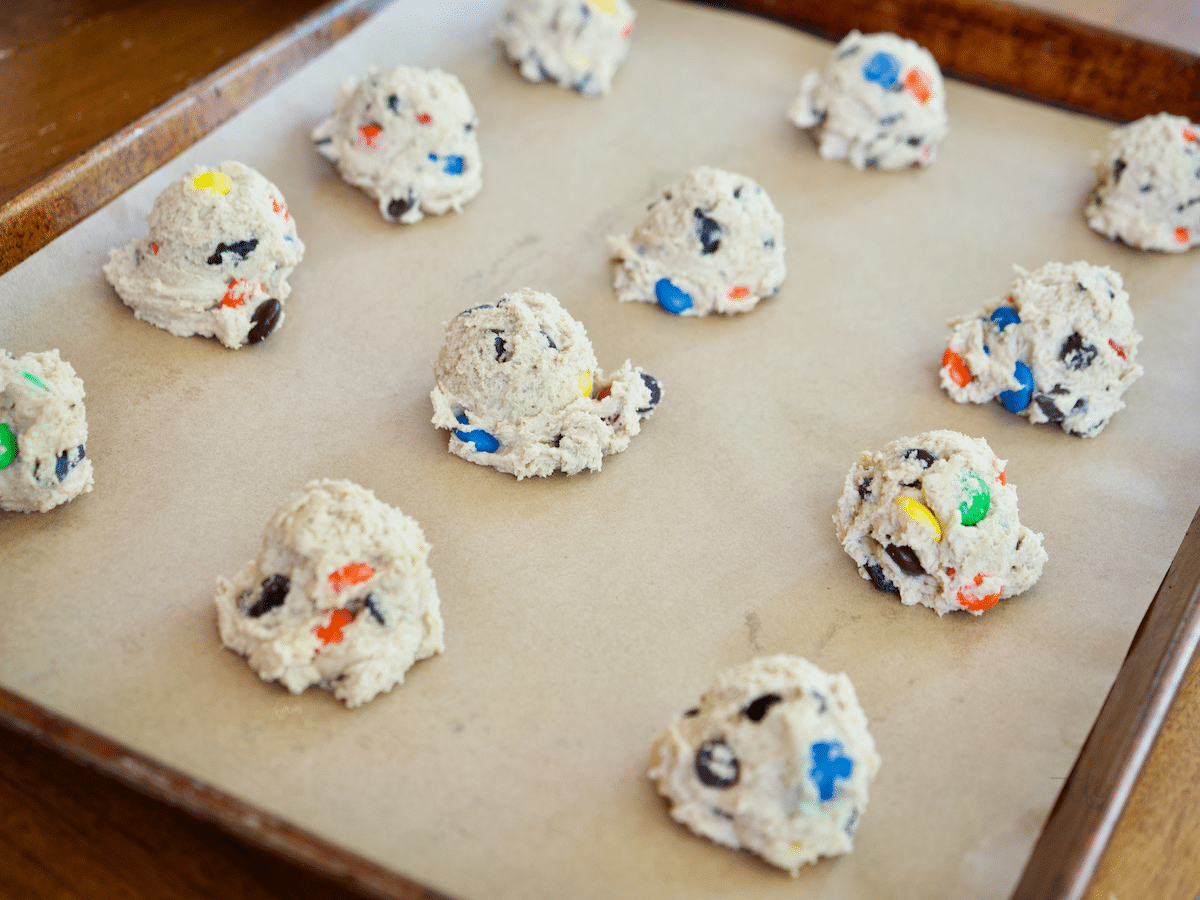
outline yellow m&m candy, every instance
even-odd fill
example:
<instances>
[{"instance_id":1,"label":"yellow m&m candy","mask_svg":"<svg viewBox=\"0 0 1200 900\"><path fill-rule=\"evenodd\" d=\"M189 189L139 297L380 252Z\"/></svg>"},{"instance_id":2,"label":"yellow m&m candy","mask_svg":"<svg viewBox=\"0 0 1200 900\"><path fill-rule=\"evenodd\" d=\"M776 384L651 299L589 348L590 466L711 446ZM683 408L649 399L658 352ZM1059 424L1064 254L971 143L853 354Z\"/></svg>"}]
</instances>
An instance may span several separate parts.
<instances>
[{"instance_id":1,"label":"yellow m&m candy","mask_svg":"<svg viewBox=\"0 0 1200 900\"><path fill-rule=\"evenodd\" d=\"M199 190L209 190L214 196L229 194L232 185L230 177L225 173L217 171L209 171L193 178L193 186Z\"/></svg>"},{"instance_id":2,"label":"yellow m&m candy","mask_svg":"<svg viewBox=\"0 0 1200 900\"><path fill-rule=\"evenodd\" d=\"M895 503L903 508L906 514L916 521L931 527L935 533L934 541L939 542L942 537L942 529L936 517L931 510L919 501L913 498L905 497L900 497L895 499Z\"/></svg>"},{"instance_id":3,"label":"yellow m&m candy","mask_svg":"<svg viewBox=\"0 0 1200 900\"><path fill-rule=\"evenodd\" d=\"M585 398L589 398L592 392L593 386L592 376L590 371L581 371L579 378L579 386L581 394Z\"/></svg>"}]
</instances>

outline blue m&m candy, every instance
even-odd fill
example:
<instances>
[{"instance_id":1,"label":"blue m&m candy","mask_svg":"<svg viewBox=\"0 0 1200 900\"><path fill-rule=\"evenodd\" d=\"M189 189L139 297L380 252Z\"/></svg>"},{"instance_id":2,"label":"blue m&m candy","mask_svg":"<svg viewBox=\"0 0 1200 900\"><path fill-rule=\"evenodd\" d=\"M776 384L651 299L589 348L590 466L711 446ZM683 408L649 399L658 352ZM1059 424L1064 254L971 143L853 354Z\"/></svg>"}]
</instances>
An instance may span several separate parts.
<instances>
[{"instance_id":1,"label":"blue m&m candy","mask_svg":"<svg viewBox=\"0 0 1200 900\"><path fill-rule=\"evenodd\" d=\"M440 157L436 154L428 153L428 159L433 162L442 162L442 172L453 175L461 175L464 169L465 162L462 156L452 154Z\"/></svg>"},{"instance_id":2,"label":"blue m&m candy","mask_svg":"<svg viewBox=\"0 0 1200 900\"><path fill-rule=\"evenodd\" d=\"M692 297L666 278L660 278L655 285L655 292L659 305L669 312L676 314L680 314L694 306Z\"/></svg>"},{"instance_id":3,"label":"blue m&m candy","mask_svg":"<svg viewBox=\"0 0 1200 900\"><path fill-rule=\"evenodd\" d=\"M1001 306L992 312L989 318L1002 332L1008 325L1020 323L1020 319L1016 310L1011 307L1005 306Z\"/></svg>"},{"instance_id":4,"label":"blue m&m candy","mask_svg":"<svg viewBox=\"0 0 1200 900\"><path fill-rule=\"evenodd\" d=\"M812 766L808 774L816 787L821 801L829 801L835 797L835 779L848 779L853 771L853 760L845 754L843 745L838 741L816 741L811 747Z\"/></svg>"},{"instance_id":5,"label":"blue m&m candy","mask_svg":"<svg viewBox=\"0 0 1200 900\"><path fill-rule=\"evenodd\" d=\"M863 77L868 81L878 83L881 87L886 88L896 82L900 72L900 64L898 58L887 52L879 51L872 55L867 61L863 69Z\"/></svg>"},{"instance_id":6,"label":"blue m&m candy","mask_svg":"<svg viewBox=\"0 0 1200 900\"><path fill-rule=\"evenodd\" d=\"M492 453L499 449L500 443L493 435L481 429L466 430L456 429L453 433L461 441L472 444L477 452ZM459 415L456 420L461 424L468 425L470 421L466 415Z\"/></svg>"},{"instance_id":7,"label":"blue m&m candy","mask_svg":"<svg viewBox=\"0 0 1200 900\"><path fill-rule=\"evenodd\" d=\"M1016 361L1014 374L1021 384L1020 388L1000 393L1000 400L1007 409L1014 413L1019 413L1027 407L1031 401L1034 384L1032 372L1024 362Z\"/></svg>"}]
</instances>

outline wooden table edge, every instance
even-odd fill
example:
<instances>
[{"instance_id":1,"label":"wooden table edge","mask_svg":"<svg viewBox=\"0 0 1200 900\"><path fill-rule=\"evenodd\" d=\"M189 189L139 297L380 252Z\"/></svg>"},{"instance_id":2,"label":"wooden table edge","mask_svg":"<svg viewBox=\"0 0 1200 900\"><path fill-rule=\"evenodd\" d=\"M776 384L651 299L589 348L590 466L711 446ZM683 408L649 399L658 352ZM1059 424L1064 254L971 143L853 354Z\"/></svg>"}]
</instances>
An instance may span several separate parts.
<instances>
[{"instance_id":1,"label":"wooden table edge","mask_svg":"<svg viewBox=\"0 0 1200 900\"><path fill-rule=\"evenodd\" d=\"M831 6L819 0L687 0L768 18L832 40L853 29L899 33L929 48L948 76L1118 122L1165 110L1200 120L1200 57L1067 19L989 0L907 0L883 5L870 0L846 0ZM1011 900L1083 898L1200 642L1200 515L1198 511L1132 642L1130 650L1025 867ZM103 142L66 163L0 207L0 274L11 268L162 165L290 75L306 61L388 4L389 0L336 0L204 79ZM68 720L0 687L0 723L146 794L213 823L236 836L338 878L368 894L400 900L445 900L440 894Z\"/></svg>"},{"instance_id":2,"label":"wooden table edge","mask_svg":"<svg viewBox=\"0 0 1200 900\"><path fill-rule=\"evenodd\" d=\"M50 174L0 205L0 274L7 271L144 178L263 95L388 4L391 0L332 0L325 6L215 71L108 138L55 168Z\"/></svg>"},{"instance_id":3,"label":"wooden table edge","mask_svg":"<svg viewBox=\"0 0 1200 900\"><path fill-rule=\"evenodd\" d=\"M447 897L216 788L108 738L91 729L49 711L11 691L0 686L0 725L31 739L73 761L116 780L156 800L181 809L196 818L215 825L242 841L264 848L309 869L316 870L368 896L398 900L448 900Z\"/></svg>"}]
</instances>

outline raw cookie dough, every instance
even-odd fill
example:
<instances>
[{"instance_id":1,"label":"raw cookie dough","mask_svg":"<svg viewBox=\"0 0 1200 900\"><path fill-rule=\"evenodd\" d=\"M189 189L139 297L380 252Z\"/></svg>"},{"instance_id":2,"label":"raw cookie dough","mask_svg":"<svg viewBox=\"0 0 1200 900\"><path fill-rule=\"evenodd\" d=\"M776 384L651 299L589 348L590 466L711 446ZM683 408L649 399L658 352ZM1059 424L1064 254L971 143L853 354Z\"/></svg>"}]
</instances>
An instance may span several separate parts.
<instances>
[{"instance_id":1,"label":"raw cookie dough","mask_svg":"<svg viewBox=\"0 0 1200 900\"><path fill-rule=\"evenodd\" d=\"M955 431L939 430L891 442L879 452L864 452L848 473L834 520L838 538L861 572L879 590L898 592L903 605L925 604L941 614L962 608L978 616L998 601L1027 591L1039 579L1047 558L1040 535L1019 523L1016 488L1005 479L1005 460L997 459L984 438L974 439Z\"/></svg>"},{"instance_id":2,"label":"raw cookie dough","mask_svg":"<svg viewBox=\"0 0 1200 900\"><path fill-rule=\"evenodd\" d=\"M649 776L672 804L671 815L696 833L733 849L745 847L795 876L800 866L828 856L851 852L857 826L868 801L868 789L881 763L852 684L845 674L830 675L800 657L780 655L755 660L722 673L695 708L688 710L667 728L652 747Z\"/></svg>"},{"instance_id":3,"label":"raw cookie dough","mask_svg":"<svg viewBox=\"0 0 1200 900\"><path fill-rule=\"evenodd\" d=\"M103 273L124 302L133 309L137 317L179 336L199 335L216 337L229 349L261 342L284 321L282 304L292 290L287 280L305 252L281 191L256 171L238 162L225 162L215 171L199 165L168 187L158 196L148 217L149 234L113 251Z\"/></svg>"},{"instance_id":4,"label":"raw cookie dough","mask_svg":"<svg viewBox=\"0 0 1200 900\"><path fill-rule=\"evenodd\" d=\"M947 133L944 83L938 66L931 53L914 42L886 32L866 35L852 30L836 47L823 75L812 69L801 80L799 95L788 111L788 119L802 129L813 129L822 159L848 159L857 168L899 169L932 164L936 158L938 145Z\"/></svg>"},{"instance_id":5,"label":"raw cookie dough","mask_svg":"<svg viewBox=\"0 0 1200 900\"><path fill-rule=\"evenodd\" d=\"M413 663L444 650L442 621L435 581L426 560L430 549L417 522L350 481L313 481L281 507L266 529L262 550L232 581L218 576L215 601L222 644L248 658L249 665L265 680L276 680L296 694L315 684L329 689L349 707L356 707L401 683Z\"/></svg>"},{"instance_id":6,"label":"raw cookie dough","mask_svg":"<svg viewBox=\"0 0 1200 900\"><path fill-rule=\"evenodd\" d=\"M1084 212L1089 225L1099 233L1141 249L1171 252L1182 252L1200 243L1200 143L1197 136L1200 127L1185 117L1161 113L1143 118L1112 131L1108 147L1094 162L1097 182Z\"/></svg>"},{"instance_id":7,"label":"raw cookie dough","mask_svg":"<svg viewBox=\"0 0 1200 900\"><path fill-rule=\"evenodd\" d=\"M506 295L496 303L468 309L446 324L446 339L434 365L436 386L431 393L434 426L450 430L449 451L463 458L522 478L549 475L559 469L569 475L588 469L600 471L603 456L623 451L662 398L658 380L627 362L610 378L605 380L583 326L571 317L552 295L526 288Z\"/></svg>"},{"instance_id":8,"label":"raw cookie dough","mask_svg":"<svg viewBox=\"0 0 1200 900\"><path fill-rule=\"evenodd\" d=\"M477 136L478 116L464 87L457 77L441 70L399 66L382 73L372 69L363 78L350 77L341 82L332 116L313 129L312 138L319 152L336 165L343 179L377 200L381 214L387 221L411 224L421 220L425 214L441 215L453 210L458 213L482 188L482 160Z\"/></svg>"},{"instance_id":9,"label":"raw cookie dough","mask_svg":"<svg viewBox=\"0 0 1200 900\"><path fill-rule=\"evenodd\" d=\"M650 205L648 214L629 236L609 237L609 245L616 263L614 285L619 300L657 303L672 314L694 316L714 313L732 314L750 311L763 298L777 293L786 275L783 220L765 191L750 178L711 167L701 167L693 170Z\"/></svg>"},{"instance_id":10,"label":"raw cookie dough","mask_svg":"<svg viewBox=\"0 0 1200 900\"><path fill-rule=\"evenodd\" d=\"M1137 332L1121 276L1109 268L1076 261L1070 264L1050 263L1031 273L1016 266L1017 277L1009 296L988 305L983 315L951 320L952 330L940 369L941 385L956 402L984 403L994 399L1033 422L1057 424L1068 433L1090 438L1100 433L1114 413L1123 408L1122 394L1144 371L1135 361L1141 335Z\"/></svg>"},{"instance_id":11,"label":"raw cookie dough","mask_svg":"<svg viewBox=\"0 0 1200 900\"><path fill-rule=\"evenodd\" d=\"M518 66L522 75L530 81L553 81L566 88L574 88L587 97L609 93L615 72L627 56L636 13L626 0L512 0L496 27L496 35L509 59Z\"/></svg>"},{"instance_id":12,"label":"raw cookie dough","mask_svg":"<svg viewBox=\"0 0 1200 900\"><path fill-rule=\"evenodd\" d=\"M85 393L83 383L69 363L61 359L58 349L26 354L18 358L0 349L0 509L8 511L47 511L93 488L93 466L84 452L88 431L83 400Z\"/></svg>"}]
</instances>

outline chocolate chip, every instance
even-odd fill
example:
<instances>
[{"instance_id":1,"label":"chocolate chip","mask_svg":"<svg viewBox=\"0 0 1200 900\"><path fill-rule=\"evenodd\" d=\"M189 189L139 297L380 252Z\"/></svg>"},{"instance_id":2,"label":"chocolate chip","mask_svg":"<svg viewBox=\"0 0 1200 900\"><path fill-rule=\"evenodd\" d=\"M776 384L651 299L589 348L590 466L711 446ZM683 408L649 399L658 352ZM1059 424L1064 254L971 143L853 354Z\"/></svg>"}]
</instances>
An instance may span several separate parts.
<instances>
[{"instance_id":1,"label":"chocolate chip","mask_svg":"<svg viewBox=\"0 0 1200 900\"><path fill-rule=\"evenodd\" d=\"M56 457L56 476L60 482L66 478L70 471L76 467L85 457L84 445L81 445L74 449L76 455L72 459L72 451L65 451Z\"/></svg>"},{"instance_id":2,"label":"chocolate chip","mask_svg":"<svg viewBox=\"0 0 1200 900\"><path fill-rule=\"evenodd\" d=\"M775 693L770 693L758 697L745 708L741 710L742 714L754 722L760 722L766 715L772 706L783 701L783 697Z\"/></svg>"},{"instance_id":3,"label":"chocolate chip","mask_svg":"<svg viewBox=\"0 0 1200 900\"><path fill-rule=\"evenodd\" d=\"M465 310L458 314L462 316L468 315L477 310L484 309L495 308L495 306L491 304L483 304Z\"/></svg>"},{"instance_id":4,"label":"chocolate chip","mask_svg":"<svg viewBox=\"0 0 1200 900\"><path fill-rule=\"evenodd\" d=\"M377 622L381 626L386 625L386 621L374 595L370 594L366 599L365 604L370 614Z\"/></svg>"},{"instance_id":5,"label":"chocolate chip","mask_svg":"<svg viewBox=\"0 0 1200 900\"><path fill-rule=\"evenodd\" d=\"M1088 405L1087 399L1084 397L1079 397L1072 408L1071 413L1082 413L1086 412Z\"/></svg>"},{"instance_id":6,"label":"chocolate chip","mask_svg":"<svg viewBox=\"0 0 1200 900\"><path fill-rule=\"evenodd\" d=\"M511 354L505 341L497 332L492 332L495 334L494 341L494 347L497 362L506 362L511 358Z\"/></svg>"},{"instance_id":7,"label":"chocolate chip","mask_svg":"<svg viewBox=\"0 0 1200 900\"><path fill-rule=\"evenodd\" d=\"M315 140L314 143L319 146L331 143L333 139L330 135L329 137L323 137Z\"/></svg>"},{"instance_id":8,"label":"chocolate chip","mask_svg":"<svg viewBox=\"0 0 1200 900\"><path fill-rule=\"evenodd\" d=\"M937 461L937 457L924 449L910 448L903 451L902 457L906 459L915 459L921 463L924 468L929 468Z\"/></svg>"},{"instance_id":9,"label":"chocolate chip","mask_svg":"<svg viewBox=\"0 0 1200 900\"><path fill-rule=\"evenodd\" d=\"M1051 424L1058 424L1065 418L1064 414L1057 406L1051 398L1045 395L1040 395L1035 397L1035 401L1042 412Z\"/></svg>"},{"instance_id":10,"label":"chocolate chip","mask_svg":"<svg viewBox=\"0 0 1200 900\"><path fill-rule=\"evenodd\" d=\"M549 347L552 349L558 349L556 344L550 335L543 330L540 331L546 339Z\"/></svg>"},{"instance_id":11,"label":"chocolate chip","mask_svg":"<svg viewBox=\"0 0 1200 900\"><path fill-rule=\"evenodd\" d=\"M275 574L262 581L260 599L249 608L245 613L248 617L257 618L282 605L285 601L290 588L290 580L287 576L280 574Z\"/></svg>"},{"instance_id":12,"label":"chocolate chip","mask_svg":"<svg viewBox=\"0 0 1200 900\"><path fill-rule=\"evenodd\" d=\"M1077 281L1076 284L1078 289L1082 291L1086 291L1087 289L1082 283L1082 282Z\"/></svg>"},{"instance_id":13,"label":"chocolate chip","mask_svg":"<svg viewBox=\"0 0 1200 900\"><path fill-rule=\"evenodd\" d=\"M553 75L545 66L541 58L536 54L531 54L531 57L538 70L540 80L547 81L551 81L555 80Z\"/></svg>"},{"instance_id":14,"label":"chocolate chip","mask_svg":"<svg viewBox=\"0 0 1200 900\"><path fill-rule=\"evenodd\" d=\"M722 789L731 787L737 783L740 777L740 765L731 748L723 739L714 739L706 742L698 749L694 765L696 773L702 783L708 786Z\"/></svg>"},{"instance_id":15,"label":"chocolate chip","mask_svg":"<svg viewBox=\"0 0 1200 900\"><path fill-rule=\"evenodd\" d=\"M684 712L683 715L685 717L694 717L700 713L700 707L693 707Z\"/></svg>"},{"instance_id":16,"label":"chocolate chip","mask_svg":"<svg viewBox=\"0 0 1200 900\"><path fill-rule=\"evenodd\" d=\"M1074 332L1063 344L1060 350L1060 359L1068 369L1078 370L1089 366L1097 354L1095 346L1085 343L1082 337L1078 332Z\"/></svg>"},{"instance_id":17,"label":"chocolate chip","mask_svg":"<svg viewBox=\"0 0 1200 900\"><path fill-rule=\"evenodd\" d=\"M764 248L771 249L775 248L775 241L773 237L770 237L763 240L763 244Z\"/></svg>"},{"instance_id":18,"label":"chocolate chip","mask_svg":"<svg viewBox=\"0 0 1200 900\"><path fill-rule=\"evenodd\" d=\"M256 248L258 243L258 239L251 239L228 244L222 242L218 244L214 252L206 261L209 265L219 265L224 262L223 253L233 253L240 257L239 262L245 260L249 254Z\"/></svg>"},{"instance_id":19,"label":"chocolate chip","mask_svg":"<svg viewBox=\"0 0 1200 900\"><path fill-rule=\"evenodd\" d=\"M820 693L816 691L813 691L814 700L815 698L819 705L818 710L819 714L826 714L828 707L827 699Z\"/></svg>"},{"instance_id":20,"label":"chocolate chip","mask_svg":"<svg viewBox=\"0 0 1200 900\"><path fill-rule=\"evenodd\" d=\"M1058 396L1065 395L1071 392L1063 384L1057 384L1052 387L1048 393L1051 395Z\"/></svg>"},{"instance_id":21,"label":"chocolate chip","mask_svg":"<svg viewBox=\"0 0 1200 900\"><path fill-rule=\"evenodd\" d=\"M741 185L733 190L733 195L735 199L740 199L742 188Z\"/></svg>"},{"instance_id":22,"label":"chocolate chip","mask_svg":"<svg viewBox=\"0 0 1200 900\"><path fill-rule=\"evenodd\" d=\"M902 483L902 486L905 487L912 488L920 490L922 487L922 479L917 479L912 482Z\"/></svg>"},{"instance_id":23,"label":"chocolate chip","mask_svg":"<svg viewBox=\"0 0 1200 900\"><path fill-rule=\"evenodd\" d=\"M658 381L648 373L642 372L640 374L644 384L649 390L651 395L649 406L645 408L636 410L640 415L648 412L659 404L661 397L661 387Z\"/></svg>"},{"instance_id":24,"label":"chocolate chip","mask_svg":"<svg viewBox=\"0 0 1200 900\"><path fill-rule=\"evenodd\" d=\"M844 829L845 832L848 836L853 837L857 827L859 818L859 811L857 807L852 807L851 811Z\"/></svg>"},{"instance_id":25,"label":"chocolate chip","mask_svg":"<svg viewBox=\"0 0 1200 900\"><path fill-rule=\"evenodd\" d=\"M708 216L700 209L696 208L693 213L696 220L696 234L702 245L702 254L707 255L716 251L720 245L720 240L725 232L723 226Z\"/></svg>"},{"instance_id":26,"label":"chocolate chip","mask_svg":"<svg viewBox=\"0 0 1200 900\"><path fill-rule=\"evenodd\" d=\"M897 546L889 544L884 548L889 556L901 570L910 575L921 575L926 574L915 551L910 546Z\"/></svg>"},{"instance_id":27,"label":"chocolate chip","mask_svg":"<svg viewBox=\"0 0 1200 900\"><path fill-rule=\"evenodd\" d=\"M1128 164L1123 159L1119 158L1114 161L1112 169L1114 183L1119 182L1121 176Z\"/></svg>"},{"instance_id":28,"label":"chocolate chip","mask_svg":"<svg viewBox=\"0 0 1200 900\"><path fill-rule=\"evenodd\" d=\"M879 590L894 593L899 593L899 589L884 575L882 568L877 562L872 561L865 564L867 572L874 586Z\"/></svg>"},{"instance_id":29,"label":"chocolate chip","mask_svg":"<svg viewBox=\"0 0 1200 900\"><path fill-rule=\"evenodd\" d=\"M399 221L406 212L413 207L415 200L411 193L406 198L395 198L389 202L387 208L388 216L394 221Z\"/></svg>"},{"instance_id":30,"label":"chocolate chip","mask_svg":"<svg viewBox=\"0 0 1200 900\"><path fill-rule=\"evenodd\" d=\"M281 303L277 299L269 298L259 304L251 318L253 325L247 336L248 343L253 344L259 343L271 334L279 323L282 313Z\"/></svg>"},{"instance_id":31,"label":"chocolate chip","mask_svg":"<svg viewBox=\"0 0 1200 900\"><path fill-rule=\"evenodd\" d=\"M399 97L395 94L391 94L387 100L387 105L390 111L394 114L399 114Z\"/></svg>"},{"instance_id":32,"label":"chocolate chip","mask_svg":"<svg viewBox=\"0 0 1200 900\"><path fill-rule=\"evenodd\" d=\"M857 486L857 491L861 500L867 500L871 495L870 486L872 482L872 477L868 476L863 479Z\"/></svg>"}]
</instances>

